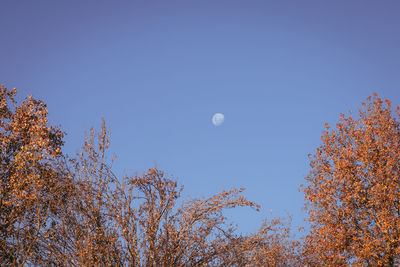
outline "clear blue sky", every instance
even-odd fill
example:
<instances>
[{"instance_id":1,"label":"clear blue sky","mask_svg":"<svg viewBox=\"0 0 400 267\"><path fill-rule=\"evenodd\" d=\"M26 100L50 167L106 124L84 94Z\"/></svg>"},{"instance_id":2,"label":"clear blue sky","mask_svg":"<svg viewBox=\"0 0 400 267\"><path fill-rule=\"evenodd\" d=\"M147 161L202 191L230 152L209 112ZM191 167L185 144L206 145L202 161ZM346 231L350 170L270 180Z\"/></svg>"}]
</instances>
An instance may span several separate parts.
<instances>
[{"instance_id":1,"label":"clear blue sky","mask_svg":"<svg viewBox=\"0 0 400 267\"><path fill-rule=\"evenodd\" d=\"M9 88L18 87L21 97L30 94L47 102L51 122L61 126L67 133L65 151L72 154L82 145L84 132L92 126L99 127L101 116L105 117L112 132L112 150L118 157L114 167L118 174L140 172L155 165L173 175L185 186L185 194L194 197L207 196L225 189L244 186L248 197L264 206L260 214L244 209L229 214L238 224L241 231L255 231L272 208L273 215L293 214L295 226L303 224L303 195L297 190L309 170L308 156L319 145L324 122L335 124L341 112L356 111L365 99L374 92L393 101L394 105L400 105L400 2L396 1L188 1L16 1L1 0L0 5L0 82ZM216 112L225 113L225 122L219 127L212 126L211 117Z\"/></svg>"}]
</instances>

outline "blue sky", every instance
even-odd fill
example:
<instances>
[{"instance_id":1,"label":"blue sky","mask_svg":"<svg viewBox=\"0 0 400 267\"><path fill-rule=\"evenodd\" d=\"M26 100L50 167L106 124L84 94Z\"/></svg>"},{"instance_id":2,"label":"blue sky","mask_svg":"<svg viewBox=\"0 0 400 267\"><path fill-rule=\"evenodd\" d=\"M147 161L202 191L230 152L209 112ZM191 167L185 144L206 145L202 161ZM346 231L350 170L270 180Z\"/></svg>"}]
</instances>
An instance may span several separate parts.
<instances>
[{"instance_id":1,"label":"blue sky","mask_svg":"<svg viewBox=\"0 0 400 267\"><path fill-rule=\"evenodd\" d=\"M0 1L0 82L9 88L18 87L21 97L30 94L47 102L51 122L67 131L65 151L73 154L83 143L84 132L92 126L99 127L101 116L105 118L112 132L112 152L116 153L115 172L121 175L143 171L155 165L176 177L185 187L185 196L197 197L210 195L234 187L246 187L246 196L264 206L261 213L242 209L228 215L239 224L239 231L255 231L270 211L277 216L292 214L295 227L303 224L303 194L297 191L309 170L308 156L319 145L324 123L336 124L340 113L357 110L369 95L375 92L399 106L400 58L400 5L398 1L115 1L4 1ZM225 114L225 122L217 128L211 122L212 115L218 112Z\"/></svg>"}]
</instances>

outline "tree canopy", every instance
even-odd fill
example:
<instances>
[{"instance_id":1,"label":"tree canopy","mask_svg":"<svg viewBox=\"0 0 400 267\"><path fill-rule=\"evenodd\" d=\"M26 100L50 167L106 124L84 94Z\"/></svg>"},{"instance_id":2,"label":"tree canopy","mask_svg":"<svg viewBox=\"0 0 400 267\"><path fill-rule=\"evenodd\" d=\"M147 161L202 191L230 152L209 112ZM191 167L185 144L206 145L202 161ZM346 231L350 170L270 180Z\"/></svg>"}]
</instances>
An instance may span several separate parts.
<instances>
[{"instance_id":1,"label":"tree canopy","mask_svg":"<svg viewBox=\"0 0 400 267\"><path fill-rule=\"evenodd\" d=\"M331 130L328 124L322 138L322 144L311 158L311 172L306 179L308 183L304 188L311 231L305 240L304 249L308 261L313 264L332 265L346 265L351 263L364 266L391 266L399 264L400 256L400 134L399 121L392 115L391 104L389 100L384 101L375 94L363 106L359 113L358 118L346 117L342 114L336 128ZM397 119L400 111L397 107Z\"/></svg>"},{"instance_id":2,"label":"tree canopy","mask_svg":"<svg viewBox=\"0 0 400 267\"><path fill-rule=\"evenodd\" d=\"M176 181L157 168L152 168L139 175L116 177L112 170L112 160L107 159L107 152L110 142L110 134L103 119L102 129L98 133L92 128L80 152L73 156L64 155L61 150L64 133L57 127L49 126L46 105L30 96L19 106L14 98L17 91L0 87L0 132L1 154L0 168L1 172L0 205L0 265L21 266L25 265L90 266L208 266L212 265L237 266L286 266L295 263L295 251L297 243L291 240L289 224L279 219L265 220L258 233L247 235L237 234L235 228L223 214L223 210L241 207L249 207L259 211L260 206L243 196L243 188L230 190L205 198L181 200L180 195L183 189Z\"/></svg>"},{"instance_id":3,"label":"tree canopy","mask_svg":"<svg viewBox=\"0 0 400 267\"><path fill-rule=\"evenodd\" d=\"M39 265L76 266L327 266L394 266L400 264L400 139L399 107L394 117L390 101L384 101L376 95L367 99L356 117L341 114L334 130L327 124L322 136L322 143L310 157L310 172L303 187L310 229L301 240L294 240L289 221L279 218L267 218L256 233L243 235L224 215L224 210L245 207L259 211L259 205L245 197L243 188L227 190L213 196L182 200L183 186L161 169L151 168L138 175L115 176L112 166L114 158L109 159L110 133L104 120L100 131L91 130L85 137L82 149L74 155L65 155L62 151L64 133L60 128L49 125L46 104L29 96L19 105L15 99L17 91L0 86L0 264L7 266Z\"/></svg>"}]
</instances>

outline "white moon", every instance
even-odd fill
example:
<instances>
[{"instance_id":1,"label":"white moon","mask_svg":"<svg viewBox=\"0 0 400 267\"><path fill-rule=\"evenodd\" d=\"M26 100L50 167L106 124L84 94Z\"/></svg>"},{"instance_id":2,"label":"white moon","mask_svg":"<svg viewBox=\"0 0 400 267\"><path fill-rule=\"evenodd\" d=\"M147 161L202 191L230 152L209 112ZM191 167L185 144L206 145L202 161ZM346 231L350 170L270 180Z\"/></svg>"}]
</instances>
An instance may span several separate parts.
<instances>
[{"instance_id":1,"label":"white moon","mask_svg":"<svg viewBox=\"0 0 400 267\"><path fill-rule=\"evenodd\" d=\"M215 126L219 126L220 125L224 122L224 114L220 113L215 113L217 114L214 114L212 118L212 122Z\"/></svg>"}]
</instances>

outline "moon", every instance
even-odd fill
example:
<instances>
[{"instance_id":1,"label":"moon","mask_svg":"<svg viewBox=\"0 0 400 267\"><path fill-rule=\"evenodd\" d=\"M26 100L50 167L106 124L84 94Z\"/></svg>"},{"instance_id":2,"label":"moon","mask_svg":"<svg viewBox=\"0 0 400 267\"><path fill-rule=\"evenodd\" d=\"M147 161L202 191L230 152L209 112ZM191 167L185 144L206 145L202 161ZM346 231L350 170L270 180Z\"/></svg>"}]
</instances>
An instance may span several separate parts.
<instances>
[{"instance_id":1,"label":"moon","mask_svg":"<svg viewBox=\"0 0 400 267\"><path fill-rule=\"evenodd\" d=\"M218 126L222 124L224 121L224 114L220 113L215 113L217 114L214 114L212 118L212 123L215 125L213 126Z\"/></svg>"}]
</instances>

